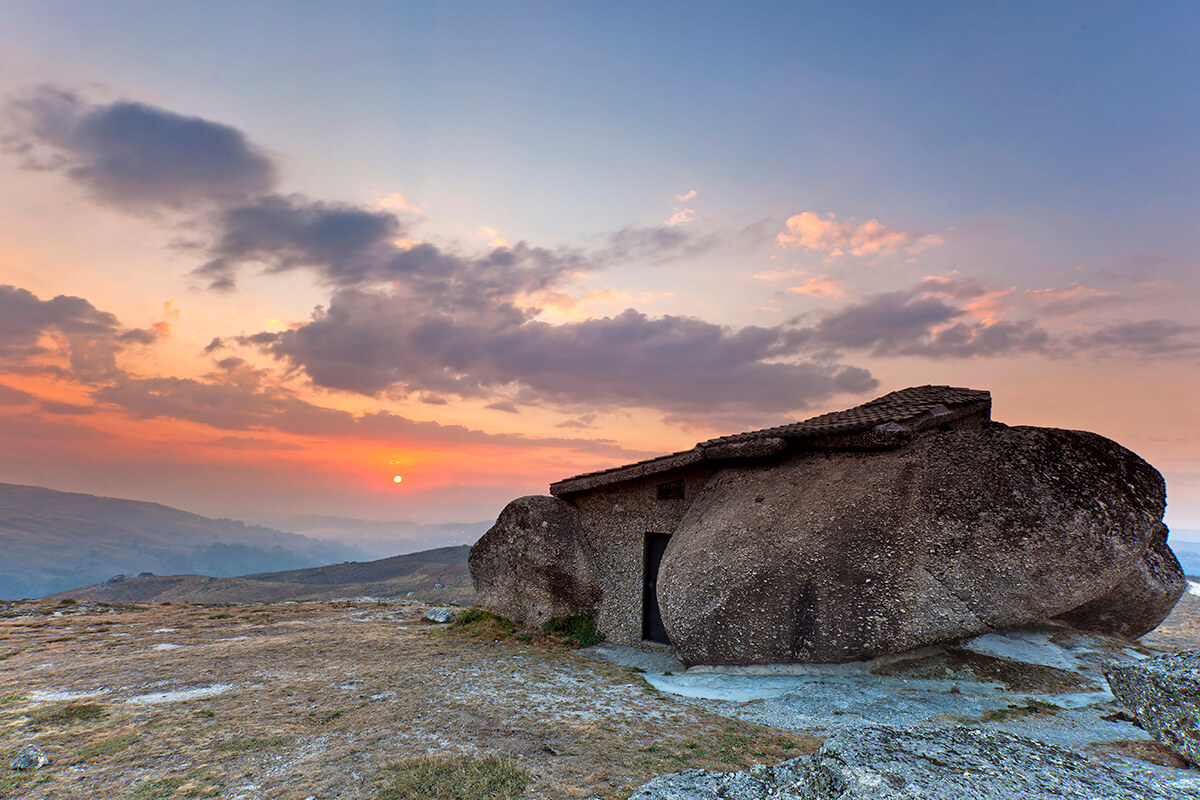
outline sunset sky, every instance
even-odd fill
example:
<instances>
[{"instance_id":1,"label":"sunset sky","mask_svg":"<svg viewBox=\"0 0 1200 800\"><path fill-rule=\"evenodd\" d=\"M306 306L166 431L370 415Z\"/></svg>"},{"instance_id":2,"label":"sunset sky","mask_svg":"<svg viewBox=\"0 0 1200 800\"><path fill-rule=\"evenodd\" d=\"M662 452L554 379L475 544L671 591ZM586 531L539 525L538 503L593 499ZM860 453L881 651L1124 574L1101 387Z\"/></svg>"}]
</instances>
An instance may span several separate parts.
<instances>
[{"instance_id":1,"label":"sunset sky","mask_svg":"<svg viewBox=\"0 0 1200 800\"><path fill-rule=\"evenodd\" d=\"M256 519L303 513L429 521L479 521L559 478L686 448L703 439L842 409L903 386L931 383L990 389L999 421L1094 430L1133 449L1166 475L1171 527L1200 530L1200 11L1186 3L548 3L50 2L0 3L0 481L151 500L214 516Z\"/></svg>"}]
</instances>

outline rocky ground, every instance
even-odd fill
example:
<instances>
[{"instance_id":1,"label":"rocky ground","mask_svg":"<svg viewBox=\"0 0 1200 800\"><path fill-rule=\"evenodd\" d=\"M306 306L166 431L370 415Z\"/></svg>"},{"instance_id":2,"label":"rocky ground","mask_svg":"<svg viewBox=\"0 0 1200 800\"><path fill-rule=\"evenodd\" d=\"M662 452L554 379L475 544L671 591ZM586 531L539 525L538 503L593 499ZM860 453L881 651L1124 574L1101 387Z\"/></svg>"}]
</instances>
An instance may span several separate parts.
<instances>
[{"instance_id":1,"label":"rocky ground","mask_svg":"<svg viewBox=\"0 0 1200 800\"><path fill-rule=\"evenodd\" d=\"M110 607L93 604L8 604L0 621L0 747L6 764L23 745L36 745L50 757L50 765L35 772L0 771L0 796L30 798L154 798L201 797L290 799L375 798L392 762L427 753L502 753L513 757L532 774L529 797L621 798L655 775L693 767L735 769L813 751L818 740L695 708L651 689L634 670L593 660L558 646L489 636L471 637L421 622L421 604L366 601L224 607L174 604Z\"/></svg>"},{"instance_id":2,"label":"rocky ground","mask_svg":"<svg viewBox=\"0 0 1200 800\"><path fill-rule=\"evenodd\" d=\"M668 693L702 677L665 675L664 661L639 669L606 663L539 638L495 635L486 627L468 635L422 621L422 603L365 600L216 606L174 603L115 606L26 602L0 607L0 746L5 764L23 746L36 745L51 759L40 771L0 771L0 798L278 798L282 800L377 798L394 762L425 753L507 754L531 774L530 798L625 798L653 776L694 768L733 770L812 753L826 734L845 728L861 710L829 707L825 720L816 725L791 724L761 700L690 698ZM1009 705L977 690L964 681L946 694L964 706L955 722L1006 731L1024 719L1093 758L1124 764L1126 773L1186 780L1199 775L1119 715L1076 732L1070 697L1098 688L1039 668L996 675L980 654L951 653L875 671L871 681L914 681L967 675L1053 698L1054 703ZM1174 615L1145 642L1142 653L1200 645L1200 598L1185 597ZM1117 709L1096 709L1097 720Z\"/></svg>"}]
</instances>

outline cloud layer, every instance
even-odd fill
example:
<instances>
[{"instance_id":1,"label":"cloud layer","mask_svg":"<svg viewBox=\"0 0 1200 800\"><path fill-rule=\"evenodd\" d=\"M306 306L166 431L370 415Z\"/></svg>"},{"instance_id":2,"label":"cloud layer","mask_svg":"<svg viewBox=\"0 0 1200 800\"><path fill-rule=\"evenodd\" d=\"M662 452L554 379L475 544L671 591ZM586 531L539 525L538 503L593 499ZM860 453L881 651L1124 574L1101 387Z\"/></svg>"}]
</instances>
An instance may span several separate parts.
<instances>
[{"instance_id":1,"label":"cloud layer","mask_svg":"<svg viewBox=\"0 0 1200 800\"><path fill-rule=\"evenodd\" d=\"M8 104L12 128L5 133L5 146L23 154L27 168L62 170L102 200L129 210L147 211L163 207L181 208L200 202L225 202L256 195L273 188L277 178L275 164L233 127L175 113L136 102L90 103L68 90L44 86Z\"/></svg>"},{"instance_id":2,"label":"cloud layer","mask_svg":"<svg viewBox=\"0 0 1200 800\"><path fill-rule=\"evenodd\" d=\"M483 252L417 240L410 227L414 208L403 195L393 194L368 207L279 192L275 163L237 128L134 102L92 103L69 91L43 87L10 104L16 122L4 141L31 168L62 171L103 202L128 211L183 210L200 236L195 274L214 290L233 291L242 272L311 273L329 288L330 298L309 321L285 331L262 331L215 341L208 353L235 346L258 348L317 386L367 395L405 394L434 405L453 397L478 399L491 409L514 412L523 404L557 406L581 419L587 409L642 407L668 413L785 413L872 390L879 384L868 370L848 362L848 356L919 356L937 359L1092 351L1145 353L1194 347L1194 328L1160 319L1077 327L1073 335L1052 337L1044 320L1113 306L1115 295L1080 284L1019 294L954 274L929 277L906 289L859 297L834 310L774 326L729 327L686 316L650 316L632 308L610 316L547 322L537 301L569 296L571 281L616 265L653 266L710 251L719 244L715 235L694 231L691 191L676 196L675 216L658 227L629 227L594 237L587 248L546 247L498 239ZM135 412L139 394L152 397L163 414L174 399L182 416L209 391L226 397L248 374L243 365L199 383L170 378L136 380L115 370L115 355L131 342L152 340L153 332L128 330L78 297L42 301L9 286L0 298L0 353L19 359L42 352L48 330L65 338L73 368L79 375L108 376L101 398ZM908 256L943 242L938 235L905 231L870 218L864 222L806 211L788 218L776 244L838 257ZM838 301L852 296L842 276L819 274L788 290L790 294ZM253 400L226 413L244 415L257 406L290 416L257 378ZM210 415L208 425L246 428Z\"/></svg>"},{"instance_id":3,"label":"cloud layer","mask_svg":"<svg viewBox=\"0 0 1200 800\"><path fill-rule=\"evenodd\" d=\"M12 371L38 370L63 373L64 368L55 363L55 356L65 356L70 374L85 382L111 379L120 373L116 360L119 353L131 345L152 343L157 336L153 330L124 328L112 314L101 311L82 298L62 295L43 301L27 290L0 284L0 363Z\"/></svg>"},{"instance_id":4,"label":"cloud layer","mask_svg":"<svg viewBox=\"0 0 1200 800\"><path fill-rule=\"evenodd\" d=\"M777 243L782 247L800 247L827 253L832 257L848 254L855 256L877 256L890 254L900 250L910 253L918 252L926 247L943 244L941 237L933 234L916 234L899 230L872 219L860 223L855 220L839 221L832 212L823 217L810 210L787 218L784 230L777 235Z\"/></svg>"}]
</instances>

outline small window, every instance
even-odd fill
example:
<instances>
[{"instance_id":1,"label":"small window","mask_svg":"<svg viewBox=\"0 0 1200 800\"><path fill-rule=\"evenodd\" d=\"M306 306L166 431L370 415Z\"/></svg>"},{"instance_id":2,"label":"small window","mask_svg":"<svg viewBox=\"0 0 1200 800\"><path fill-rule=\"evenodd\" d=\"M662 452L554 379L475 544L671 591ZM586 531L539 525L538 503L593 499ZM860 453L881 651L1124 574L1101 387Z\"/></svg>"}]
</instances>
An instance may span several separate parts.
<instances>
[{"instance_id":1,"label":"small window","mask_svg":"<svg viewBox=\"0 0 1200 800\"><path fill-rule=\"evenodd\" d=\"M666 499L680 499L684 497L684 481L682 479L657 485L657 499L661 500Z\"/></svg>"}]
</instances>

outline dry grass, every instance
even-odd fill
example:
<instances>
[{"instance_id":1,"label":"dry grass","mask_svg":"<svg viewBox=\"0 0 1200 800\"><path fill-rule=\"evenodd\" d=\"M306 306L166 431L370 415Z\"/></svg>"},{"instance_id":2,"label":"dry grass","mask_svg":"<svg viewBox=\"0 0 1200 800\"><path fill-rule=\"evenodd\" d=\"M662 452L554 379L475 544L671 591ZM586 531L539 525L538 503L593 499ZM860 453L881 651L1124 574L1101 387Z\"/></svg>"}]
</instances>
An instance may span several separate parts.
<instances>
[{"instance_id":1,"label":"dry grass","mask_svg":"<svg viewBox=\"0 0 1200 800\"><path fill-rule=\"evenodd\" d=\"M755 763L772 763L813 751L818 740L720 716L656 693L632 670L587 659L540 632L531 642L499 634L504 626L492 621L459 633L421 623L422 605L341 602L217 607L181 604L109 608L82 602L66 606L26 604L0 608L0 652L14 651L0 666L0 750L6 757L27 743L43 748L52 764L35 773L7 772L0 780L0 797L45 798L269 797L280 800L303 800L308 797L375 798L395 787L400 773L387 767L431 754L480 760L497 755L528 774L525 798L621 798L654 775L690 768L741 769ZM161 695L212 686L210 696ZM66 711L72 707L99 706L102 716ZM30 724L36 715L61 721Z\"/></svg>"},{"instance_id":2,"label":"dry grass","mask_svg":"<svg viewBox=\"0 0 1200 800\"><path fill-rule=\"evenodd\" d=\"M530 777L527 771L512 759L494 755L479 758L472 756L423 756L387 766L390 781L378 794L379 800L516 800L523 797Z\"/></svg>"}]
</instances>

